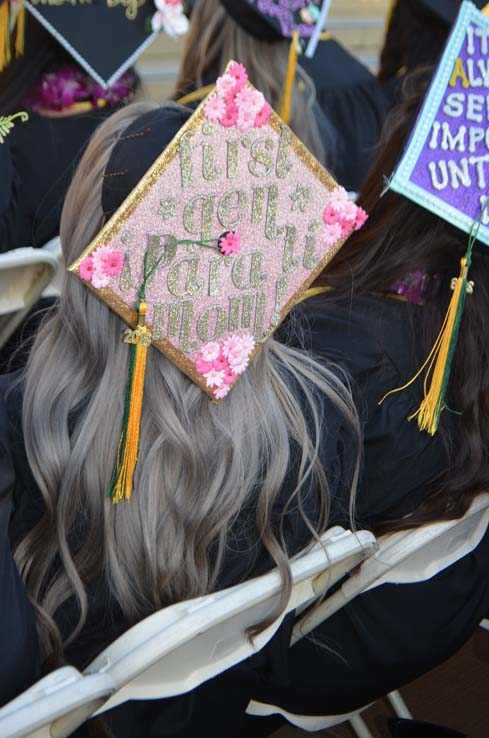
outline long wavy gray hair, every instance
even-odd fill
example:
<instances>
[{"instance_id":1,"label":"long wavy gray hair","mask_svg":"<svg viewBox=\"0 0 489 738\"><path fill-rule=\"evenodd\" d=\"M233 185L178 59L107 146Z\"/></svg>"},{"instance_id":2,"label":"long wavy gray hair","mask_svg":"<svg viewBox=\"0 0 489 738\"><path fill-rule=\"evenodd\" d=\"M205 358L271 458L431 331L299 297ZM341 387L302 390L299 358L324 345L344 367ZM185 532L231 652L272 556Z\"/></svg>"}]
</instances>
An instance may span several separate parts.
<instances>
[{"instance_id":1,"label":"long wavy gray hair","mask_svg":"<svg viewBox=\"0 0 489 738\"><path fill-rule=\"evenodd\" d=\"M173 99L178 100L191 86L202 87L210 74L216 76L223 73L227 63L232 59L243 63L253 85L262 92L274 109L278 110L288 63L290 41L286 40L272 43L258 40L242 29L229 15L219 0L198 0L192 10L189 31L186 37ZM313 106L316 99L315 83L299 65L292 96L290 127L321 163L332 160L334 151L324 151L324 143L314 115Z\"/></svg>"},{"instance_id":2,"label":"long wavy gray hair","mask_svg":"<svg viewBox=\"0 0 489 738\"><path fill-rule=\"evenodd\" d=\"M148 354L139 457L132 503L115 505L105 495L117 449L129 352L121 340L122 320L73 276L67 273L58 308L46 319L33 346L26 372L23 411L24 437L29 463L45 502L43 518L18 544L16 558L30 597L37 608L42 656L52 664L62 657L63 648L74 640L85 623L89 607L87 585L102 576L128 622L135 622L170 603L208 593L216 586L230 529L244 508L253 512L254 539L259 539L279 569L283 580L282 609L290 592L290 570L283 534L273 515L278 495L291 475L295 485L290 501L302 516L301 495L313 485L322 500L320 520L315 526L306 519L312 541L327 527L329 502L327 478L317 453L323 426L324 397L340 409L358 438L358 425L349 393L329 370L306 354L270 339L226 401L217 405L156 349ZM76 259L99 231L103 222L101 199L104 172L117 139L133 121L156 106L139 102L116 113L97 130L78 168L66 198L61 222L61 236L66 264ZM55 621L56 611L73 595L79 603L79 617L64 644ZM291 445L298 446L300 465L291 472Z\"/></svg>"}]
</instances>

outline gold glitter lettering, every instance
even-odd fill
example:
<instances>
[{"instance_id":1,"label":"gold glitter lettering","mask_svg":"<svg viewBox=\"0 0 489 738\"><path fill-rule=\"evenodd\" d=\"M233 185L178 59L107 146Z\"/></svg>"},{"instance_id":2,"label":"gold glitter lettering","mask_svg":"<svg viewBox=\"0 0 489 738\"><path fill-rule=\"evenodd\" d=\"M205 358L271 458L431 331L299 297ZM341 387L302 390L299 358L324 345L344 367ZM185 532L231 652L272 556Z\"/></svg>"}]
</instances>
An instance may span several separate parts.
<instances>
[{"instance_id":1,"label":"gold glitter lettering","mask_svg":"<svg viewBox=\"0 0 489 738\"><path fill-rule=\"evenodd\" d=\"M277 227L276 224L278 205L278 196L279 194L277 185L270 185L268 188L268 194L265 229L265 235L268 240L275 240L283 234L285 230L283 226Z\"/></svg>"},{"instance_id":2,"label":"gold glitter lettering","mask_svg":"<svg viewBox=\"0 0 489 738\"><path fill-rule=\"evenodd\" d=\"M209 277L208 292L209 296L216 296L220 295L220 278L219 272L224 263L222 256L216 259L211 259L209 263Z\"/></svg>"},{"instance_id":3,"label":"gold glitter lettering","mask_svg":"<svg viewBox=\"0 0 489 738\"><path fill-rule=\"evenodd\" d=\"M239 146L240 142L239 138L234 140L227 140L227 179L237 178L238 174Z\"/></svg>"},{"instance_id":4,"label":"gold glitter lettering","mask_svg":"<svg viewBox=\"0 0 489 738\"><path fill-rule=\"evenodd\" d=\"M295 226L286 225L286 234L284 248L282 267L284 272L288 273L294 271L298 266L300 261L299 258L294 256L294 248L297 238L297 230Z\"/></svg>"},{"instance_id":5,"label":"gold glitter lettering","mask_svg":"<svg viewBox=\"0 0 489 738\"><path fill-rule=\"evenodd\" d=\"M209 341L221 338L226 330L226 325L227 321L226 316L226 312L223 307L217 305L209 307L203 311L198 320L197 327L197 334L202 341ZM212 320L211 319L214 313L214 316Z\"/></svg>"},{"instance_id":6,"label":"gold glitter lettering","mask_svg":"<svg viewBox=\"0 0 489 738\"><path fill-rule=\"evenodd\" d=\"M262 220L263 215L263 211L265 188L263 187L253 187L252 213L251 218L253 224L260 224Z\"/></svg>"},{"instance_id":7,"label":"gold glitter lettering","mask_svg":"<svg viewBox=\"0 0 489 738\"><path fill-rule=\"evenodd\" d=\"M283 274L276 280L276 288L275 311L280 312L283 306L284 296L288 283L288 275Z\"/></svg>"},{"instance_id":8,"label":"gold glitter lettering","mask_svg":"<svg viewBox=\"0 0 489 738\"><path fill-rule=\"evenodd\" d=\"M127 291L131 290L135 286L133 282L132 277L130 261L130 256L128 252L124 256L124 263L119 282L120 289L123 291Z\"/></svg>"},{"instance_id":9,"label":"gold glitter lettering","mask_svg":"<svg viewBox=\"0 0 489 738\"><path fill-rule=\"evenodd\" d=\"M308 227L310 229L306 235L306 243L303 260L303 265L305 269L312 270L316 267L320 260L320 256L314 253L316 245L316 236L320 227L320 223L316 220L311 220Z\"/></svg>"},{"instance_id":10,"label":"gold glitter lettering","mask_svg":"<svg viewBox=\"0 0 489 738\"><path fill-rule=\"evenodd\" d=\"M187 204L184 210L183 217L184 226L187 232L193 235L197 235L200 241L211 237L212 219L216 197L215 195L200 196L200 195L191 199ZM197 213L199 217L196 218Z\"/></svg>"},{"instance_id":11,"label":"gold glitter lettering","mask_svg":"<svg viewBox=\"0 0 489 738\"><path fill-rule=\"evenodd\" d=\"M125 13L128 20L136 20L138 13L138 8L145 4L145 0L106 0L107 6L110 8L115 7L121 5L126 8Z\"/></svg>"},{"instance_id":12,"label":"gold glitter lettering","mask_svg":"<svg viewBox=\"0 0 489 738\"><path fill-rule=\"evenodd\" d=\"M167 282L168 288L172 295L179 297L194 296L200 293L204 284L204 280L198 277L200 261L200 257L186 257L178 261L172 266L167 275Z\"/></svg>"},{"instance_id":13,"label":"gold glitter lettering","mask_svg":"<svg viewBox=\"0 0 489 738\"><path fill-rule=\"evenodd\" d=\"M189 300L178 302L173 302L169 304L169 312L168 335L172 337L179 337L179 347L181 351L186 352L193 351L196 347L198 343L194 340L190 340L192 327L193 309L193 302Z\"/></svg>"},{"instance_id":14,"label":"gold glitter lettering","mask_svg":"<svg viewBox=\"0 0 489 738\"><path fill-rule=\"evenodd\" d=\"M147 266L150 270L164 253L164 255L159 264L158 269L165 268L174 258L177 249L173 246L176 241L175 237L171 234L151 234L149 238L149 245L147 253ZM156 269L148 279L146 285L147 288L151 287L158 271Z\"/></svg>"},{"instance_id":15,"label":"gold glitter lettering","mask_svg":"<svg viewBox=\"0 0 489 738\"><path fill-rule=\"evenodd\" d=\"M278 178L285 179L288 175L292 168L292 164L288 160L288 151L291 141L291 131L286 124L282 125L277 154L275 171Z\"/></svg>"},{"instance_id":16,"label":"gold glitter lettering","mask_svg":"<svg viewBox=\"0 0 489 738\"><path fill-rule=\"evenodd\" d=\"M252 175L256 177L262 177L270 175L273 170L273 160L269 153L273 149L274 145L273 140L270 138L262 137L255 140L250 149L251 160L248 165L249 170Z\"/></svg>"},{"instance_id":17,"label":"gold glitter lettering","mask_svg":"<svg viewBox=\"0 0 489 738\"><path fill-rule=\"evenodd\" d=\"M251 325L253 305L256 296L252 293L249 293L244 295L229 297L229 330L230 332L242 329L249 329Z\"/></svg>"},{"instance_id":18,"label":"gold glitter lettering","mask_svg":"<svg viewBox=\"0 0 489 738\"><path fill-rule=\"evenodd\" d=\"M223 226L228 229L233 229L237 224L241 222L246 213L245 212L248 202L248 197L245 191L241 190L232 190L224 195L220 200L218 206L218 219Z\"/></svg>"},{"instance_id":19,"label":"gold glitter lettering","mask_svg":"<svg viewBox=\"0 0 489 738\"><path fill-rule=\"evenodd\" d=\"M215 181L222 173L222 168L214 163L214 150L212 144L205 142L202 145L202 175L205 181Z\"/></svg>"},{"instance_id":20,"label":"gold glitter lettering","mask_svg":"<svg viewBox=\"0 0 489 738\"><path fill-rule=\"evenodd\" d=\"M165 329L164 327L166 310L167 304L155 303L153 306L154 310L153 319L153 340L159 340L165 337Z\"/></svg>"},{"instance_id":21,"label":"gold glitter lettering","mask_svg":"<svg viewBox=\"0 0 489 738\"><path fill-rule=\"evenodd\" d=\"M190 142L194 132L188 131L180 137L178 149L180 164L181 180L183 188L188 188L192 186L193 175L192 158L192 153Z\"/></svg>"},{"instance_id":22,"label":"gold glitter lettering","mask_svg":"<svg viewBox=\"0 0 489 738\"><path fill-rule=\"evenodd\" d=\"M233 283L237 289L242 290L256 289L260 287L260 283L266 280L268 276L266 272L261 272L263 253L258 250L246 252L238 255L235 259L231 274Z\"/></svg>"},{"instance_id":23,"label":"gold glitter lettering","mask_svg":"<svg viewBox=\"0 0 489 738\"><path fill-rule=\"evenodd\" d=\"M262 291L258 291L256 301L255 322L254 338L258 342L263 331L265 310L267 303L266 294Z\"/></svg>"}]
</instances>

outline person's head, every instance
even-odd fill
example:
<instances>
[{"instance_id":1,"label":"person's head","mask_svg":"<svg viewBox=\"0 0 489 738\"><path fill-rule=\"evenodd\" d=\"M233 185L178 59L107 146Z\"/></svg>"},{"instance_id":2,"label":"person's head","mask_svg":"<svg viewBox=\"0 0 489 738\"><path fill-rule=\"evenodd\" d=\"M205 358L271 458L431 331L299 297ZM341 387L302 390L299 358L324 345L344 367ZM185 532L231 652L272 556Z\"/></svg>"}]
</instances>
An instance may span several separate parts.
<instances>
[{"instance_id":1,"label":"person's head","mask_svg":"<svg viewBox=\"0 0 489 738\"><path fill-rule=\"evenodd\" d=\"M15 52L15 33L11 33L10 39L12 59L6 68L0 72L0 115L10 114L16 111L24 98L37 84L43 73L70 63L71 58L65 50L53 37L29 12L25 11L25 27L24 50L23 54L16 57Z\"/></svg>"},{"instance_id":2,"label":"person's head","mask_svg":"<svg viewBox=\"0 0 489 738\"><path fill-rule=\"evenodd\" d=\"M404 85L404 100L387 121L377 158L359 196L359 202L369 213L369 219L362 230L354 234L320 280L335 287L333 299L388 291L398 280L415 271L423 271L428 277L423 308L416 308L412 317L419 342L419 367L431 350L442 325L452 294L450 287L452 278L459 274L460 260L467 250L468 236L455 227L387 187L386 183L393 173L415 122L432 74L432 68L416 73L407 78ZM445 472L432 485L433 494L415 517L399 522L400 526L463 512L474 495L489 487L489 452L487 442L489 431L489 344L486 339L489 304L489 251L487 246L479 246L474 253L470 274L476 285L474 293L466 302L451 374L447 404L458 414L443 413L439 432L448 448L450 463Z\"/></svg>"},{"instance_id":3,"label":"person's head","mask_svg":"<svg viewBox=\"0 0 489 738\"><path fill-rule=\"evenodd\" d=\"M229 533L240 513L240 526L232 532L246 550L258 536L284 578L284 597L290 580L282 527L286 508L301 511L306 494L316 494L320 502L316 519L306 521L311 539L328 525L328 484L318 453L325 398L334 403L357 431L350 397L331 373L306 354L269 339L225 402L216 404L155 348L148 351L138 464L132 502L115 505L106 495L116 454L128 365L128 346L121 341L123 322L77 278L67 274L59 305L42 327L33 347L26 372L23 411L24 436L29 463L44 500L45 512L39 524L20 543L15 554L29 593L40 609L42 656L48 656L58 635L52 621L59 606L74 594L79 602L79 623L72 623L70 635L73 639L87 617L87 584L102 576L129 623L170 603L205 593L216 587ZM106 169L115 145L129 126L146 114L145 125L150 127L153 115L168 119L167 140L161 140L155 158L189 114L175 105L163 109L144 103L132 105L114 115L98 128L79 166L66 199L61 222L61 238L66 264L77 259L103 225L102 191ZM277 503L286 483L290 494Z\"/></svg>"},{"instance_id":4,"label":"person's head","mask_svg":"<svg viewBox=\"0 0 489 738\"><path fill-rule=\"evenodd\" d=\"M233 59L243 64L247 70L251 83L263 93L267 101L277 110L279 106L288 64L290 42L287 38L274 41L258 39L242 28L231 16L219 0L197 0L191 14L189 31L186 38L173 98L177 100L193 86L201 87L214 81L224 70L227 63ZM313 82L299 66L292 98L290 125L292 129L319 160L324 160L324 147L313 110L315 91Z\"/></svg>"}]
</instances>

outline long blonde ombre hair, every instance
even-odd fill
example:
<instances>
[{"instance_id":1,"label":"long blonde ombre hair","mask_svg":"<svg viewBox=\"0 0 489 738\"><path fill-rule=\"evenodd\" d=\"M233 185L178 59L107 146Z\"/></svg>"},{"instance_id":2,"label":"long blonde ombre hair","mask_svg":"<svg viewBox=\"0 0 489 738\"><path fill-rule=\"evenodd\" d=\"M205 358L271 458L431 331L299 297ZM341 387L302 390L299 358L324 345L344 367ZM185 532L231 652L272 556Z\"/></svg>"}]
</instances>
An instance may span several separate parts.
<instances>
[{"instance_id":1,"label":"long blonde ombre hair","mask_svg":"<svg viewBox=\"0 0 489 738\"><path fill-rule=\"evenodd\" d=\"M63 648L77 638L89 613L88 585L102 577L129 624L169 604L206 593L216 587L230 530L244 509L254 543L258 538L281 572L283 583L282 609L290 589L290 572L283 531L277 521L276 502L286 479L293 482L289 503L306 521L312 542L327 526L329 505L327 478L317 452L327 419L323 411L325 399L344 415L358 441L358 425L349 393L332 373L306 353L269 340L227 400L217 405L156 349L148 353L138 467L135 476L135 492L130 503L115 505L106 496L120 434L129 352L121 337L124 322L76 278L67 273L58 307L47 317L35 341L26 370L22 421L28 461L46 506L42 518L17 546L16 558L29 594L37 609L42 657L55 664L62 656ZM61 238L66 264L72 263L100 230L104 217L101 204L103 176L117 139L138 117L156 107L150 103L137 103L124 108L101 125L86 150L67 195L62 215ZM79 617L64 644L55 620L58 609L73 595L79 604ZM320 519L313 525L302 511L303 496L312 491L321 499ZM291 446L298 448L299 465L291 465ZM351 470L355 487L357 470Z\"/></svg>"},{"instance_id":2,"label":"long blonde ombre hair","mask_svg":"<svg viewBox=\"0 0 489 738\"><path fill-rule=\"evenodd\" d=\"M223 73L227 63L232 59L244 64L253 85L262 92L274 109L278 110L288 63L290 41L286 40L271 43L256 39L244 30L232 19L218 0L197 0L191 14L189 31L186 37L173 99L178 100L190 87L204 87L210 73L216 76ZM321 163L325 162L324 146L313 110L316 95L314 83L302 68L298 67L292 97L290 127ZM325 152L332 156L334 152Z\"/></svg>"}]
</instances>

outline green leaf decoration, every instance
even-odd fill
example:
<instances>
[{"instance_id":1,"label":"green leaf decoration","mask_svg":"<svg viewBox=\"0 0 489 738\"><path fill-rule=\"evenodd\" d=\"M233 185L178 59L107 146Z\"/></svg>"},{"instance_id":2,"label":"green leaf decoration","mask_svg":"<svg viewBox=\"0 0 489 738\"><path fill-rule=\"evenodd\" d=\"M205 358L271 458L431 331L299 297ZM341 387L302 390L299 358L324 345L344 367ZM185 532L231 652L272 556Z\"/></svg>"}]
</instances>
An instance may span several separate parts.
<instances>
[{"instance_id":1,"label":"green leaf decoration","mask_svg":"<svg viewBox=\"0 0 489 738\"><path fill-rule=\"evenodd\" d=\"M25 112L19 112L13 115L5 116L0 116L0 144L3 144L7 135L8 135L15 124L13 121L17 118L20 118L21 122L26 122L30 116Z\"/></svg>"}]
</instances>

